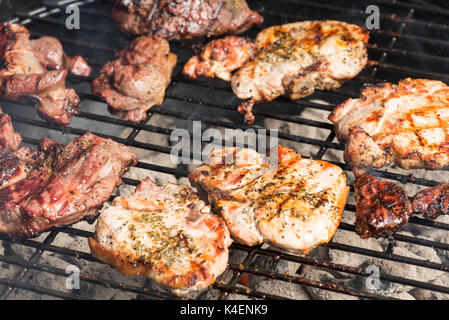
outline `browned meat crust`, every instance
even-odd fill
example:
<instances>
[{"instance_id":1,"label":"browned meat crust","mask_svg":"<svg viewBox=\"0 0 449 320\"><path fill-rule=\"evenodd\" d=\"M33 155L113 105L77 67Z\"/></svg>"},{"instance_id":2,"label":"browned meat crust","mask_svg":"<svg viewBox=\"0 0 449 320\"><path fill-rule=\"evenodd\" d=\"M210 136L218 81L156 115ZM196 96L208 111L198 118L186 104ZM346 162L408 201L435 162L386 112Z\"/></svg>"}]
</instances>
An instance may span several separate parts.
<instances>
[{"instance_id":1,"label":"browned meat crust","mask_svg":"<svg viewBox=\"0 0 449 320\"><path fill-rule=\"evenodd\" d=\"M249 41L244 38L235 36L228 36L221 39L213 40L205 46L199 56L193 56L184 66L183 73L188 76L195 79L200 76L213 77L217 77L229 82L231 78L231 72L239 68L254 55L254 45L252 41Z\"/></svg>"},{"instance_id":2,"label":"browned meat crust","mask_svg":"<svg viewBox=\"0 0 449 320\"><path fill-rule=\"evenodd\" d=\"M0 151L0 232L13 236L26 237L35 236L55 226L61 226L71 224L85 218L89 220L95 219L97 210L104 202L108 200L115 187L121 183L121 175L131 166L135 164L136 160L134 153L125 146L108 139L101 138L89 133L75 139L66 146L62 146L49 139L41 139L38 150L25 147L17 148L20 141L20 135L6 131L8 137L4 140L13 142L1 145L7 148ZM11 125L8 119L2 116L3 127Z\"/></svg>"},{"instance_id":3,"label":"browned meat crust","mask_svg":"<svg viewBox=\"0 0 449 320\"><path fill-rule=\"evenodd\" d=\"M412 202L412 209L414 214L423 214L424 217L430 219L435 219L442 215L449 214L449 184L440 184L434 187L424 189L413 197Z\"/></svg>"},{"instance_id":4,"label":"browned meat crust","mask_svg":"<svg viewBox=\"0 0 449 320\"><path fill-rule=\"evenodd\" d=\"M87 77L91 75L92 69L84 59L78 55L71 57L67 56L63 50L61 42L53 37L45 36L38 39L29 41L29 42L34 54L45 68L58 70L63 69L67 69L73 74Z\"/></svg>"},{"instance_id":5,"label":"browned meat crust","mask_svg":"<svg viewBox=\"0 0 449 320\"><path fill-rule=\"evenodd\" d=\"M328 118L334 123L337 137L341 142L346 142L345 159L350 164L356 174L361 174L367 171L371 167L379 168L394 162L404 169L422 168L431 169L442 169L449 166L449 87L441 81L408 78L396 84L386 83L366 88L362 91L360 99L349 99L335 108Z\"/></svg>"},{"instance_id":6,"label":"browned meat crust","mask_svg":"<svg viewBox=\"0 0 449 320\"><path fill-rule=\"evenodd\" d=\"M120 115L124 120L136 122L140 122L146 118L146 111L154 105L161 105L163 101L166 88L171 80L171 75L177 59L176 55L170 52L169 44L165 39L149 36L143 36L136 39L121 52L118 59L103 66L98 77L92 83L92 92L101 97L108 103L112 113Z\"/></svg>"},{"instance_id":7,"label":"browned meat crust","mask_svg":"<svg viewBox=\"0 0 449 320\"><path fill-rule=\"evenodd\" d=\"M116 187L122 183L121 176L128 168L137 162L134 153L125 146L108 139L101 138L88 133L76 139L63 148L57 150L54 165L54 172L46 186L30 197L20 206L23 213L27 216L32 218L27 221L27 229L33 235L54 226L67 225L78 221L84 218L92 222L97 217L97 210L110 196Z\"/></svg>"},{"instance_id":8,"label":"browned meat crust","mask_svg":"<svg viewBox=\"0 0 449 320\"><path fill-rule=\"evenodd\" d=\"M376 237L376 238L389 236L403 227L408 221L411 214L411 206L405 191L394 183L381 181L369 175L365 174L360 177L356 180L354 185L356 201L356 219L355 223L356 229L356 233L362 238Z\"/></svg>"},{"instance_id":9,"label":"browned meat crust","mask_svg":"<svg viewBox=\"0 0 449 320\"><path fill-rule=\"evenodd\" d=\"M20 144L22 140L20 134L14 132L10 116L4 113L0 107L0 156L4 154L13 150L17 149Z\"/></svg>"},{"instance_id":10,"label":"browned meat crust","mask_svg":"<svg viewBox=\"0 0 449 320\"><path fill-rule=\"evenodd\" d=\"M250 10L245 0L194 0L190 1L180 0L116 0L112 10L112 19L116 21L119 25L121 30L136 35L154 35L170 39L187 39L197 37L204 37L221 35L226 34L237 34L246 31L254 25L259 25L263 23L263 18L255 12Z\"/></svg>"},{"instance_id":11,"label":"browned meat crust","mask_svg":"<svg viewBox=\"0 0 449 320\"><path fill-rule=\"evenodd\" d=\"M73 89L66 89L65 80L68 74L68 70L75 74L86 76L91 73L91 69L83 58L77 56L70 58L66 56L59 41L51 37L45 37L35 40L30 40L28 30L21 25L12 25L5 23L0 25L0 98L16 101L33 101L40 115L47 119L63 125L70 123L71 117L76 113L79 102L79 98Z\"/></svg>"}]
</instances>

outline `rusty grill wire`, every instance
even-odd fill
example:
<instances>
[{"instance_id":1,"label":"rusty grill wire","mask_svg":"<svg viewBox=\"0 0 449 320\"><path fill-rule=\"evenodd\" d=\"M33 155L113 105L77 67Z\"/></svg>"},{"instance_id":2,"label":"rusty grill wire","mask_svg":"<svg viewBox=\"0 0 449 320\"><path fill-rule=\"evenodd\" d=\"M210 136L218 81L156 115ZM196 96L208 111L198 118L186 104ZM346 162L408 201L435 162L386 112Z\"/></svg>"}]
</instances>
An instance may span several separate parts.
<instances>
[{"instance_id":1,"label":"rusty grill wire","mask_svg":"<svg viewBox=\"0 0 449 320\"><path fill-rule=\"evenodd\" d=\"M51 135L59 142L65 143L88 130L99 136L109 138L139 150L151 151L155 154L170 155L171 146L160 142L167 140L174 128L181 125L189 129L193 120L199 120L208 127L219 128L248 129L235 109L238 102L227 83L206 79L190 80L181 75L182 65L193 53L183 42L171 42L171 48L178 56L178 63L163 106L152 108L143 124L130 123L109 115L103 102L90 93L90 82L105 62L113 59L115 53L130 41L108 18L113 0L70 1L46 1L42 7L30 12L17 13L11 21L25 24L34 37L50 35L59 38L68 54L82 54L94 68L94 75L88 79L70 75L68 85L76 89L81 99L80 113L73 120L70 126L62 127L41 120L30 105L12 102L0 101L5 111L11 115L17 131L23 134L24 144L36 145L41 138ZM284 143L301 152L301 145L315 148L309 155L315 159L325 159L343 168L350 178L349 168L342 160L343 145L336 141L331 125L326 118L335 105L351 97L357 97L360 89L364 84L386 81L394 82L405 77L421 77L441 80L449 83L448 62L449 42L447 38L449 11L423 2L406 2L383 0L360 1L356 8L351 1L339 1L331 5L323 0L305 1L284 0L280 1L256 0L248 2L251 8L265 16L265 26L301 20L336 19L363 25L367 16L365 9L367 5L374 4L380 7L380 30L370 30L369 58L370 62L360 75L336 90L316 93L304 99L293 101L282 97L273 102L256 107L254 128L269 128L268 122L273 120L280 124L279 138ZM404 232L397 233L385 242L384 250L376 250L335 240L339 233L349 233L353 238L357 238L353 221L355 205L349 202L344 214L349 222L344 219L333 241L323 246L327 250L348 253L347 263L339 264L313 254L306 256L294 255L263 246L249 247L235 243L231 246L231 253L240 253L240 260L231 259L226 272L210 289L196 298L223 299L242 296L269 299L290 298L242 285L245 276L291 283L298 286L339 293L342 298L352 296L369 299L391 299L390 293L328 281L312 279L300 271L306 266L311 270L321 270L342 277L364 281L370 274L365 268L351 266L351 257L355 256L370 261L385 261L448 273L449 262L443 259L439 262L393 253L398 246L403 244L449 252L449 243L432 238L419 236L422 229L449 232L449 223L412 217ZM47 298L76 299L99 298L88 290L69 290L64 287L66 272L63 267L51 265L43 256L56 257L81 267L81 285L115 291L113 297L135 297L143 299L170 299L174 297L152 289L150 285L135 282L134 278L95 271L109 268L93 257L86 248L87 238L93 235L92 228L85 228L83 222L71 226L50 231L35 239L11 239L5 235L0 235L4 250L0 252L0 300L16 297L21 291L26 298L28 292L38 293ZM415 277L384 272L381 267L379 276L382 282L449 295L449 286L430 282ZM374 175L419 188L437 185L437 181L425 177L413 176L409 172L390 169L373 171ZM141 178L151 172L185 179L191 169L187 166L166 166L157 161L140 160L136 167L142 172ZM299 265L296 273L283 273L267 268L254 267L253 263L256 257L277 261L286 261ZM81 30L65 29L66 6L71 3L78 5L81 13ZM313 128L325 135L312 136L292 133L291 126ZM49 283L38 279L43 272L60 278L60 284ZM69 248L60 244L59 237L69 237L79 244ZM301 116L305 109L315 111L322 116L314 119ZM139 180L125 175L124 184L132 186L139 184ZM339 161L325 155L329 152L338 154ZM251 30L247 34L253 37L259 30ZM139 139L140 134L148 134L151 138ZM24 248L22 255L16 253L18 247ZM328 104L319 103L316 99L325 100ZM118 134L125 130L126 136Z\"/></svg>"}]
</instances>

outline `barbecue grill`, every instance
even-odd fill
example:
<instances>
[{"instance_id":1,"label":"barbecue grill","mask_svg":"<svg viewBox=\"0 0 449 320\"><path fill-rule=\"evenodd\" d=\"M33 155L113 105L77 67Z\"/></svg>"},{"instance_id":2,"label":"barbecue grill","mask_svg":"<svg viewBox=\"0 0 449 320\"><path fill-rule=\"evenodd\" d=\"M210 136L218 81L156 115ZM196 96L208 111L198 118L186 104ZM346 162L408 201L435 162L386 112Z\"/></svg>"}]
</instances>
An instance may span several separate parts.
<instances>
[{"instance_id":1,"label":"barbecue grill","mask_svg":"<svg viewBox=\"0 0 449 320\"><path fill-rule=\"evenodd\" d=\"M295 102L283 97L255 107L256 122L251 126L246 126L236 108L239 102L232 92L228 83L214 79L188 79L181 74L183 65L204 39L171 43L171 50L178 55L178 61L163 106L151 108L144 123L129 123L109 114L105 103L90 93L90 83L102 65L114 58L114 54L132 39L120 33L109 17L113 0L47 1L30 11L16 12L5 20L24 24L34 37L49 35L58 37L69 55L79 54L85 56L94 69L93 78L70 76L67 85L76 89L81 99L80 112L66 128L41 120L31 105L0 100L4 112L10 114L17 132L21 132L25 144L36 145L40 138L48 137L64 144L88 130L99 136L110 138L133 148L140 161L123 179L125 184L116 192L126 193L148 174L159 182L174 181L185 183L192 166L170 163L170 153L174 144L169 138L174 129L183 128L192 131L192 121L201 121L202 128L231 129L266 128L277 129L280 143L295 149L305 157L327 160L343 168L352 187L341 225L332 241L317 248L309 256L295 255L266 246L249 247L235 243L231 246L229 265L226 271L211 288L192 297L199 299L291 299L314 298L337 299L359 298L363 299L434 298L445 299L449 298L449 218L441 217L435 222L414 215L402 230L388 239L361 240L355 233L354 221L355 209L352 184L354 177L343 160L343 146L336 139L326 115L338 104L351 97L357 97L363 85L385 81L395 82L406 77L437 79L449 83L449 10L444 8L444 2L376 0L354 2L345 0L329 3L323 0L248 0L249 7L265 16L264 27L302 20L335 19L364 26L368 15L364 9L369 5L377 5L380 10L380 29L370 30L369 65L355 78L334 91L319 91ZM150 280L122 275L90 255L86 239L93 235L94 226L81 222L71 226L50 231L34 239L13 239L0 234L0 299L41 298L78 299L173 299L168 295L155 289ZM404 170L394 167L373 171L373 175L398 182L409 194L447 180L447 171ZM67 18L66 7L71 4L78 6L80 13L80 29L67 29L65 23ZM74 265L79 270L80 286L76 288L66 286L68 265ZM245 35L254 36L259 30L252 29Z\"/></svg>"}]
</instances>

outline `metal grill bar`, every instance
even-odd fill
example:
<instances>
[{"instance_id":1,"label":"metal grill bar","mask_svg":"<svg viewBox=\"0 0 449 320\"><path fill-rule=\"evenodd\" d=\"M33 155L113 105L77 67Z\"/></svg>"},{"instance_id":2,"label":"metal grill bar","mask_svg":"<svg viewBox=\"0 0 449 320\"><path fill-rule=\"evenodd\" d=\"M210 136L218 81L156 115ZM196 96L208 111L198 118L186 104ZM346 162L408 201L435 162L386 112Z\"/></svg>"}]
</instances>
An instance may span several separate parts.
<instances>
[{"instance_id":1,"label":"metal grill bar","mask_svg":"<svg viewBox=\"0 0 449 320\"><path fill-rule=\"evenodd\" d=\"M279 132L280 139L319 147L313 158L322 159L329 150L344 150L343 144L334 142L335 136L328 122L309 119L301 116L302 110L309 109L329 111L346 98L359 96L357 91L348 86L329 92L318 92L313 96L297 101L281 98L277 101L296 111L291 114L280 114L275 111L255 110L257 118L256 125L250 127L236 122L203 116L203 108L220 111L235 111L235 101L218 102L208 97L195 95L196 90L214 90L222 94L231 94L230 86L202 79L192 80L183 77L178 69L167 92L166 99L179 103L184 102L202 107L192 113L175 111L164 107L153 107L145 122L138 124L128 122L112 117L81 110L77 118L128 128L132 130L125 139L100 132L93 133L136 148L168 154L172 151L171 147L135 140L141 132L146 132L168 136L174 131L159 125L149 124L155 115L175 119L199 120L212 127L239 129L264 128L264 121L272 119L295 125L300 125L328 131L323 139L308 137L284 131ZM350 82L357 84L382 81L377 71L386 71L396 75L419 76L447 80L448 76L434 68L419 70L407 65L399 65L386 62L390 56L428 60L434 63L446 63L449 59L440 55L396 48L397 40L414 41L423 45L449 47L449 41L402 32L407 25L437 30L449 30L448 24L436 23L412 18L412 14L426 12L446 16L449 12L425 6L385 0L375 0L374 4L382 4L394 9L407 9L407 15L381 14L381 21L396 26L395 32L388 30L372 30L373 35L390 39L389 45L383 46L369 45L369 57L381 54L378 60L373 60L363 73ZM260 270L250 266L257 256L264 256L310 266L319 269L365 278L370 275L362 268L333 263L322 259L292 255L278 250L260 247L252 248L233 243L231 249L247 253L241 264L230 263L228 269L235 274L226 281L223 276L211 289L220 291L219 298L228 298L234 293L258 298L281 299L285 297L242 287L239 283L243 274L289 282L305 287L310 287L368 299L386 299L388 296L330 283L315 281L303 276L282 274L268 270ZM21 267L12 278L0 278L0 285L6 286L0 293L2 300L10 297L13 288L40 293L63 299L87 299L91 297L77 295L30 284L24 280L31 270L65 276L65 270L49 265L39 263L44 252L50 252L64 256L68 256L94 263L100 263L88 253L51 244L59 233L86 239L92 232L72 227L54 230L42 241L15 239L12 243L36 249L28 262L14 257L0 255L0 262ZM449 272L449 265L393 254L394 246L389 245L385 252L364 248L333 241L324 247L332 250L445 272ZM60 4L49 1L45 3L46 8L31 13L19 13L18 17L27 23L33 36L47 35L49 31L41 32L44 25L64 27L63 13L67 4ZM149 299L167 299L172 297L141 287L82 274L82 281L114 288L126 292L132 292ZM126 45L128 40L122 36L118 37L113 46L107 44L70 38L67 34L58 37L64 45L101 50L111 54ZM284 4L339 13L358 18L366 17L363 10L348 9L338 5L331 5L317 1L283 1ZM69 126L65 128L23 115L12 115L13 123L77 135L85 134L86 129ZM269 19L285 22L308 18L282 11L282 7L276 7L265 1L249 1L251 7L255 8ZM449 294L449 287L382 273L379 279L392 283ZM448 251L449 244L399 233L391 237L395 242ZM423 186L434 186L438 182L424 178L415 178L407 175L376 170L374 175L408 184ZM92 3L84 2L81 8L82 15L91 15L99 19L108 19L111 0ZM189 171L183 167L172 168L140 161L136 168L173 175L179 178L186 177ZM449 224L441 222L412 217L409 223L415 226L449 231ZM104 29L84 22L81 27L83 34L98 33L116 37L117 33L111 28ZM78 90L82 104L90 102L103 103L89 92ZM355 235L355 226L342 221L339 230ZM70 76L69 81L74 84L93 80ZM89 59L96 71L106 62ZM39 144L37 139L25 136L23 142L34 145ZM333 102L329 106L313 101L317 97ZM137 185L139 180L124 177L125 184ZM348 171L347 165L339 161L330 161ZM355 205L347 204L346 212L355 212ZM5 102L6 107L22 106L16 103ZM173 42L174 49L183 50L178 42ZM0 234L0 240L10 241L9 237ZM198 156L190 152L190 159ZM179 91L183 87L193 89Z\"/></svg>"}]
</instances>

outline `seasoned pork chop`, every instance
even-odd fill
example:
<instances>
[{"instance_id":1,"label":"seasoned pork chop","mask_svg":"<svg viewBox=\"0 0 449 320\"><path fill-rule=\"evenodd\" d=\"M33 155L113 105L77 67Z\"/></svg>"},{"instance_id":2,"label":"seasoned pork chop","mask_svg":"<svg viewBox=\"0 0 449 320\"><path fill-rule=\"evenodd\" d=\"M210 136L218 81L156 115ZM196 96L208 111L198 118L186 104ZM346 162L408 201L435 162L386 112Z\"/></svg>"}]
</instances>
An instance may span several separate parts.
<instances>
[{"instance_id":1,"label":"seasoned pork chop","mask_svg":"<svg viewBox=\"0 0 449 320\"><path fill-rule=\"evenodd\" d=\"M184 295L194 290L202 289L214 283L215 279L226 269L228 258L228 248L232 242L229 233L220 217L209 213L210 208L204 204L190 187L168 183L160 187L147 178L142 181L133 194L126 196L116 197L111 206L104 208L98 220L94 239L89 237L89 244L93 255L117 268L120 272L131 275L147 276L153 279L161 286L176 295Z\"/></svg>"},{"instance_id":2,"label":"seasoned pork chop","mask_svg":"<svg viewBox=\"0 0 449 320\"><path fill-rule=\"evenodd\" d=\"M0 153L0 232L19 237L29 237L36 236L52 227L68 225L83 219L93 221L96 217L98 208L109 198L116 186L121 183L121 176L130 166L135 164L136 160L134 153L127 147L111 140L98 137L87 132L84 136L75 139L66 146L62 146L50 139L42 139L37 150L25 146L16 149L10 148L8 153Z\"/></svg>"},{"instance_id":3,"label":"seasoned pork chop","mask_svg":"<svg viewBox=\"0 0 449 320\"><path fill-rule=\"evenodd\" d=\"M291 99L298 99L312 94L315 89L327 90L339 87L347 80L356 76L367 63L367 53L366 48L369 36L365 29L359 26L337 21L329 20L327 21L305 21L270 27L259 33L256 38L256 53L254 58L248 62L232 76L231 82L234 93L241 99L249 99L239 107L239 111L245 114L246 121L252 123L254 118L251 112L253 104L273 100L286 93Z\"/></svg>"},{"instance_id":4,"label":"seasoned pork chop","mask_svg":"<svg viewBox=\"0 0 449 320\"><path fill-rule=\"evenodd\" d=\"M394 162L404 169L420 168L433 169L441 169L449 166L449 87L440 81L408 78L396 84L386 83L364 89L359 99L349 99L334 109L329 118L334 124L337 136L339 140L346 143L345 160L352 165L353 169L356 174L364 173L370 167L379 168Z\"/></svg>"},{"instance_id":5,"label":"seasoned pork chop","mask_svg":"<svg viewBox=\"0 0 449 320\"><path fill-rule=\"evenodd\" d=\"M213 40L205 46L199 56L193 56L184 66L183 73L192 78L196 78L200 76L213 77L217 77L227 81L231 81L231 72L241 67L245 62L251 58L254 53L254 45L252 41L249 41L244 38L235 36L228 36L221 39Z\"/></svg>"},{"instance_id":6,"label":"seasoned pork chop","mask_svg":"<svg viewBox=\"0 0 449 320\"><path fill-rule=\"evenodd\" d=\"M354 184L356 203L356 219L355 223L356 229L356 233L362 238L366 238L373 237L377 238L382 237L388 237L399 230L408 222L411 215L411 204L404 190L394 183L385 181L381 181L372 176L365 174L357 179Z\"/></svg>"},{"instance_id":7,"label":"seasoned pork chop","mask_svg":"<svg viewBox=\"0 0 449 320\"><path fill-rule=\"evenodd\" d=\"M278 166L272 165L258 153L250 149L230 148L215 150L209 156L210 160L208 164L204 164L194 170L189 176L190 183L197 188L201 197L208 200L214 210L223 217L234 239L246 245L256 245L266 241L274 246L297 252L307 253L318 245L330 241L340 222L348 191L345 175L340 168L327 162L304 159L293 150L280 146L278 150Z\"/></svg>"}]
</instances>

